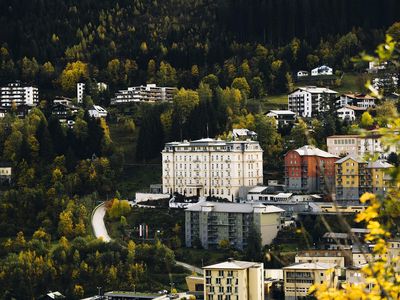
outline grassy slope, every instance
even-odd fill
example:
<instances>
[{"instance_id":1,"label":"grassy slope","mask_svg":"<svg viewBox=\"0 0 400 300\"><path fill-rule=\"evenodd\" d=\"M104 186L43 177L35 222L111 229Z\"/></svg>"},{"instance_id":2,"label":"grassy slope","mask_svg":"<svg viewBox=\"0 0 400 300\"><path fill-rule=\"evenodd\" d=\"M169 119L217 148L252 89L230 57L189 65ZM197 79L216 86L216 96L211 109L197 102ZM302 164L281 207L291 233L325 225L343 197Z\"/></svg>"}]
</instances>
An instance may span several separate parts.
<instances>
[{"instance_id":1,"label":"grassy slope","mask_svg":"<svg viewBox=\"0 0 400 300\"><path fill-rule=\"evenodd\" d=\"M259 111L264 113L272 109L287 109L288 100L287 98L287 94L269 95L265 97L258 99L249 99L248 102L252 107L261 110ZM366 92L366 90L362 90L358 82L358 78L362 76L362 75L355 73L347 73L343 75L340 87L333 87L331 88L339 93L339 94L347 92ZM302 85L299 83L295 87Z\"/></svg>"},{"instance_id":2,"label":"grassy slope","mask_svg":"<svg viewBox=\"0 0 400 300\"><path fill-rule=\"evenodd\" d=\"M118 124L109 124L111 136L116 147L124 153L125 160L124 171L118 183L117 188L121 195L129 199L133 199L135 195L135 192L142 191L148 191L150 184L161 182L161 164L160 159L156 159L153 161L145 164L137 162L135 158L136 152L136 146L138 135L138 129L136 129L134 133L128 133L120 129Z\"/></svg>"}]
</instances>

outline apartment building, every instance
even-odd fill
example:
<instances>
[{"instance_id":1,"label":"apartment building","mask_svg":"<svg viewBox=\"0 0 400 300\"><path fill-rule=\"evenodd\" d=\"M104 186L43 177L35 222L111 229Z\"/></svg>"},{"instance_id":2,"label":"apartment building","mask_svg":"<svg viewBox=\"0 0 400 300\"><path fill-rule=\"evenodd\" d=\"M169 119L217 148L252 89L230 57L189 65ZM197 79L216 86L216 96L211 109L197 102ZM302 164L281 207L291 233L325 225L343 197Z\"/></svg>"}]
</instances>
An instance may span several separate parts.
<instances>
[{"instance_id":1,"label":"apartment building","mask_svg":"<svg viewBox=\"0 0 400 300\"><path fill-rule=\"evenodd\" d=\"M367 181L367 167L368 163L364 160L357 156L353 155L349 155L335 162L335 166L336 182L336 200L358 200L362 194L368 190Z\"/></svg>"},{"instance_id":2,"label":"apartment building","mask_svg":"<svg viewBox=\"0 0 400 300\"><path fill-rule=\"evenodd\" d=\"M28 106L34 106L38 105L39 101L39 95L38 88L31 86L25 86L18 82L14 82L16 83L11 83L6 86L0 87L0 106L4 108L11 108L14 103L17 106L25 105Z\"/></svg>"},{"instance_id":3,"label":"apartment building","mask_svg":"<svg viewBox=\"0 0 400 300\"><path fill-rule=\"evenodd\" d=\"M335 162L336 197L337 200L358 200L363 193L369 192L381 195L385 193L390 184L391 179L387 171L394 167L385 161L381 160L373 162L368 162L357 156L349 155Z\"/></svg>"},{"instance_id":4,"label":"apartment building","mask_svg":"<svg viewBox=\"0 0 400 300\"><path fill-rule=\"evenodd\" d=\"M342 250L305 250L299 252L295 257L295 263L325 263L334 264L339 267L343 268L351 263L351 252Z\"/></svg>"},{"instance_id":5,"label":"apartment building","mask_svg":"<svg viewBox=\"0 0 400 300\"><path fill-rule=\"evenodd\" d=\"M276 121L276 123L277 127L281 127L287 125L294 124L297 118L297 117L296 113L288 110L270 110L267 114L266 112L266 116L274 118Z\"/></svg>"},{"instance_id":6,"label":"apartment building","mask_svg":"<svg viewBox=\"0 0 400 300\"><path fill-rule=\"evenodd\" d=\"M281 228L283 223L282 214L284 210L271 205L266 206L261 204L239 203L224 203L210 202L204 201L188 207L185 211L185 239L187 247L198 246L200 243L203 248L216 248L222 240L228 241L232 247L239 249L244 249L247 245L249 234L253 227L260 232L263 245L270 244Z\"/></svg>"},{"instance_id":7,"label":"apartment building","mask_svg":"<svg viewBox=\"0 0 400 300\"><path fill-rule=\"evenodd\" d=\"M167 143L162 152L162 181L164 194L172 194L176 192L188 196L213 196L223 198L234 201L241 186L255 186L263 183L263 166L262 155L263 151L257 141L245 140L247 141L231 141L231 142L208 138L200 140Z\"/></svg>"},{"instance_id":8,"label":"apartment building","mask_svg":"<svg viewBox=\"0 0 400 300\"><path fill-rule=\"evenodd\" d=\"M384 195L387 191L391 184L392 177L388 173L395 167L383 160L379 160L374 162L369 162L367 166L367 174L366 181L370 192L371 192L377 195Z\"/></svg>"},{"instance_id":9,"label":"apartment building","mask_svg":"<svg viewBox=\"0 0 400 300\"><path fill-rule=\"evenodd\" d=\"M204 300L257 300L264 299L264 276L263 263L240 261L229 259L228 261L204 267Z\"/></svg>"},{"instance_id":10,"label":"apartment building","mask_svg":"<svg viewBox=\"0 0 400 300\"><path fill-rule=\"evenodd\" d=\"M307 145L298 149L287 152L284 159L285 169L285 185L287 191L305 193L316 193L331 192L333 189L335 181L335 163L338 157L332 154L319 149L313 146Z\"/></svg>"},{"instance_id":11,"label":"apartment building","mask_svg":"<svg viewBox=\"0 0 400 300\"><path fill-rule=\"evenodd\" d=\"M352 155L356 156L363 157L367 155L377 155L381 158L386 158L392 152L397 152L395 144L388 147L384 147L380 141L381 135L373 131L368 133L365 135L336 135L327 137L327 144L328 152L338 156L348 155Z\"/></svg>"},{"instance_id":12,"label":"apartment building","mask_svg":"<svg viewBox=\"0 0 400 300\"><path fill-rule=\"evenodd\" d=\"M310 263L297 263L283 268L284 276L284 289L285 299L289 300L294 299L292 300L298 299L301 297L306 297L311 286L315 284L320 284L324 283L332 287L336 287L338 280L337 264L317 262L312 262Z\"/></svg>"},{"instance_id":13,"label":"apartment building","mask_svg":"<svg viewBox=\"0 0 400 300\"><path fill-rule=\"evenodd\" d=\"M83 103L83 99L85 91L85 83L77 83L77 103Z\"/></svg>"},{"instance_id":14,"label":"apartment building","mask_svg":"<svg viewBox=\"0 0 400 300\"><path fill-rule=\"evenodd\" d=\"M111 100L111 104L119 104L139 102L151 102L172 101L175 94L177 90L175 87L157 87L156 84L147 84L146 86L142 85L134 87L130 87L126 90L121 90L116 93L114 98Z\"/></svg>"},{"instance_id":15,"label":"apartment building","mask_svg":"<svg viewBox=\"0 0 400 300\"><path fill-rule=\"evenodd\" d=\"M298 115L302 117L312 117L319 114L321 112L327 111L331 107L334 105L334 99L336 98L337 92L334 91L327 88L318 87L314 86L307 86L305 87L300 87L296 89L288 95L288 110L294 112Z\"/></svg>"},{"instance_id":16,"label":"apartment building","mask_svg":"<svg viewBox=\"0 0 400 300\"><path fill-rule=\"evenodd\" d=\"M370 108L375 107L376 103L376 98L372 96L364 94L348 93L344 94L343 93L337 101L337 106L342 107L348 106L348 105L366 109Z\"/></svg>"}]
</instances>

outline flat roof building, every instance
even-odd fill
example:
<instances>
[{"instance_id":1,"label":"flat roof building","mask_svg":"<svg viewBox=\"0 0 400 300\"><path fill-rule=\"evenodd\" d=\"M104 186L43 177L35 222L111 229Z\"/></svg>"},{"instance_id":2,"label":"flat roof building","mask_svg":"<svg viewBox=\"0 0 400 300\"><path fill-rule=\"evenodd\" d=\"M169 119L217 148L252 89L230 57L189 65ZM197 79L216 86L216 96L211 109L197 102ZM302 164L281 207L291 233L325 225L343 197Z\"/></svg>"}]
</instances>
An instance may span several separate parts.
<instances>
[{"instance_id":1,"label":"flat roof building","mask_svg":"<svg viewBox=\"0 0 400 300\"><path fill-rule=\"evenodd\" d=\"M312 117L317 115L322 112L326 111L335 104L334 99L336 98L337 92L329 89L320 87L312 86L307 86L305 87L300 87L296 89L288 95L288 110L295 112L298 115L302 117Z\"/></svg>"},{"instance_id":2,"label":"flat roof building","mask_svg":"<svg viewBox=\"0 0 400 300\"><path fill-rule=\"evenodd\" d=\"M338 272L336 271L337 265L332 263L312 262L308 263L297 263L283 268L284 274L284 289L285 299L289 300L293 299L294 300L299 298L308 296L308 291L312 285L325 283L330 287L336 287L338 280Z\"/></svg>"},{"instance_id":3,"label":"flat roof building","mask_svg":"<svg viewBox=\"0 0 400 300\"><path fill-rule=\"evenodd\" d=\"M205 272L204 277L205 286L204 291L204 300L239 300L264 299L264 272L263 263L240 261L229 259L228 261L204 267Z\"/></svg>"},{"instance_id":4,"label":"flat roof building","mask_svg":"<svg viewBox=\"0 0 400 300\"><path fill-rule=\"evenodd\" d=\"M244 249L247 245L248 239L253 227L261 234L262 245L270 244L281 228L283 223L282 214L285 211L275 206L270 205L243 203L228 203L210 202L206 201L192 205L185 210L185 238L187 247L200 246L204 248L214 248L218 247L221 241L226 240L230 246L239 249Z\"/></svg>"}]
</instances>

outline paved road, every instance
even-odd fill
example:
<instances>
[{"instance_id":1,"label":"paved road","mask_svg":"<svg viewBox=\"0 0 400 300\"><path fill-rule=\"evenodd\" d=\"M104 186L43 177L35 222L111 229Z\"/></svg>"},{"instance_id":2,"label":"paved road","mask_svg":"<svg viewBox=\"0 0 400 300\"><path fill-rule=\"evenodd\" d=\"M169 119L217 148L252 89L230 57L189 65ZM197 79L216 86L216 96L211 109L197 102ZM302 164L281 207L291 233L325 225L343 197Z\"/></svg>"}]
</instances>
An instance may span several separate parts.
<instances>
[{"instance_id":1,"label":"paved road","mask_svg":"<svg viewBox=\"0 0 400 300\"><path fill-rule=\"evenodd\" d=\"M92 216L92 227L96 238L100 238L105 242L110 242L111 240L110 236L108 234L106 227L105 228L104 218L106 211L105 203L103 202L94 209Z\"/></svg>"},{"instance_id":2,"label":"paved road","mask_svg":"<svg viewBox=\"0 0 400 300\"><path fill-rule=\"evenodd\" d=\"M177 261L176 260L176 264L181 266L192 272L194 271L195 272L198 274L203 275L204 271L204 270L200 268L183 262Z\"/></svg>"}]
</instances>

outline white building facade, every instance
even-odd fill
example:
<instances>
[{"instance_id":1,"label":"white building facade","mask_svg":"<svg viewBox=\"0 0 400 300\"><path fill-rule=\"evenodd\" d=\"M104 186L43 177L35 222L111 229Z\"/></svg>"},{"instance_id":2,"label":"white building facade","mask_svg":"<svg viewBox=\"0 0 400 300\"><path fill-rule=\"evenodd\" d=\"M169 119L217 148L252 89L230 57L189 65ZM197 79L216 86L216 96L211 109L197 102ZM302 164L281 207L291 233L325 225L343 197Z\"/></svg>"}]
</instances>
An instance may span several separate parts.
<instances>
[{"instance_id":1,"label":"white building facade","mask_svg":"<svg viewBox=\"0 0 400 300\"><path fill-rule=\"evenodd\" d=\"M315 68L311 70L311 74L312 76L329 75L333 75L333 69L328 66L324 65L321 66L316 68Z\"/></svg>"},{"instance_id":2,"label":"white building facade","mask_svg":"<svg viewBox=\"0 0 400 300\"><path fill-rule=\"evenodd\" d=\"M0 104L2 107L9 108L13 105L13 103L17 106L23 105L32 106L37 106L39 102L39 95L38 88L31 86L24 86L18 82L14 83L11 83L4 87L0 87Z\"/></svg>"},{"instance_id":3,"label":"white building facade","mask_svg":"<svg viewBox=\"0 0 400 300\"><path fill-rule=\"evenodd\" d=\"M288 110L293 112L302 117L311 117L321 112L327 111L333 103L334 99L338 93L327 88L324 88L312 86L298 88L292 92L288 96Z\"/></svg>"},{"instance_id":4,"label":"white building facade","mask_svg":"<svg viewBox=\"0 0 400 300\"><path fill-rule=\"evenodd\" d=\"M352 155L362 157L366 155L371 155L378 154L380 158L386 158L391 153L397 151L395 145L385 148L380 141L381 135L375 134L368 134L366 135L336 135L327 137L327 144L328 152L337 156L346 155Z\"/></svg>"},{"instance_id":5,"label":"white building facade","mask_svg":"<svg viewBox=\"0 0 400 300\"><path fill-rule=\"evenodd\" d=\"M349 93L345 94L342 94L336 104L340 107L344 107L349 105L358 107L366 109L371 108L376 106L376 98L369 95L361 94L356 94Z\"/></svg>"},{"instance_id":6,"label":"white building facade","mask_svg":"<svg viewBox=\"0 0 400 300\"><path fill-rule=\"evenodd\" d=\"M108 113L103 107L97 105L93 105L88 111L88 113L90 117L99 118L106 118Z\"/></svg>"},{"instance_id":7,"label":"white building facade","mask_svg":"<svg viewBox=\"0 0 400 300\"><path fill-rule=\"evenodd\" d=\"M83 98L85 90L85 83L77 83L77 102L79 103L83 103Z\"/></svg>"},{"instance_id":8,"label":"white building facade","mask_svg":"<svg viewBox=\"0 0 400 300\"><path fill-rule=\"evenodd\" d=\"M146 86L142 86L144 85L134 87L130 87L126 90L121 90L115 94L115 97L111 101L112 104L120 104L136 102L151 102L168 101L172 101L175 93L177 89L173 87L157 87L156 84L147 84Z\"/></svg>"},{"instance_id":9,"label":"white building facade","mask_svg":"<svg viewBox=\"0 0 400 300\"><path fill-rule=\"evenodd\" d=\"M343 107L336 110L338 118L344 121L344 120L353 121L356 119L355 112L354 110L348 107Z\"/></svg>"},{"instance_id":10,"label":"white building facade","mask_svg":"<svg viewBox=\"0 0 400 300\"><path fill-rule=\"evenodd\" d=\"M234 201L241 186L254 186L263 183L263 162L262 157L263 151L257 141L233 141L229 142L220 140L216 140L208 138L189 142L175 142L167 143L162 153L162 173L163 193L171 194L175 192L188 196L212 196L224 198Z\"/></svg>"}]
</instances>

